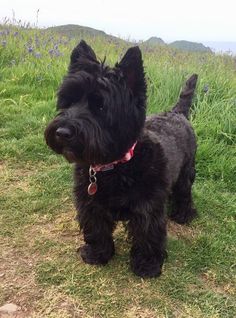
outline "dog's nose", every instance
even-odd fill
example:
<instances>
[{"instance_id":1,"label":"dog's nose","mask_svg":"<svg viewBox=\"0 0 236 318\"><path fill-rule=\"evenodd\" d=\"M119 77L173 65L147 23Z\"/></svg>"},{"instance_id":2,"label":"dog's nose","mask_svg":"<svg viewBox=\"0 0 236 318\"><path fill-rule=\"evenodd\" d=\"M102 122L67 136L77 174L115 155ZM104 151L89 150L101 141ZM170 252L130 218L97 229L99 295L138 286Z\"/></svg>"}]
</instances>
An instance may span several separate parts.
<instances>
[{"instance_id":1,"label":"dog's nose","mask_svg":"<svg viewBox=\"0 0 236 318\"><path fill-rule=\"evenodd\" d=\"M71 129L70 129L66 127L61 127L57 128L56 132L56 136L62 139L67 140L71 138L72 137L72 133Z\"/></svg>"}]
</instances>

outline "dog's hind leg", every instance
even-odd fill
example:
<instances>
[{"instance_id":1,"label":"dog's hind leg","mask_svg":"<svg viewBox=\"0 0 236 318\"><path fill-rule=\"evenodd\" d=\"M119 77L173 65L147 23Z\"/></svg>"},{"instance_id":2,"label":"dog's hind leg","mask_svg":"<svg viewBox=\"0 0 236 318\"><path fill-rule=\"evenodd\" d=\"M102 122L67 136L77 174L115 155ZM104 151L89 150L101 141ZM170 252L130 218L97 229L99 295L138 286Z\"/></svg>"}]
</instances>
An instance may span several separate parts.
<instances>
[{"instance_id":1,"label":"dog's hind leg","mask_svg":"<svg viewBox=\"0 0 236 318\"><path fill-rule=\"evenodd\" d=\"M183 167L180 174L178 179L172 190L172 210L170 214L170 218L174 221L180 224L184 224L189 223L196 217L197 213L196 209L193 207L192 196L192 185L194 181L195 177L195 171L194 164L191 163Z\"/></svg>"}]
</instances>

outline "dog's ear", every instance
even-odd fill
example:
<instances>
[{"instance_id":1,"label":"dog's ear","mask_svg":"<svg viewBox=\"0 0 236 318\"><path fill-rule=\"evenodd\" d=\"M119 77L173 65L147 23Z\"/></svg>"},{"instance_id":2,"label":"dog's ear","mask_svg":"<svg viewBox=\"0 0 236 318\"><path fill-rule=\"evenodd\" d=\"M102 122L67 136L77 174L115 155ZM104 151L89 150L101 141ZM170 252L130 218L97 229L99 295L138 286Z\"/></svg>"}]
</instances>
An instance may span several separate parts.
<instances>
[{"instance_id":1,"label":"dog's ear","mask_svg":"<svg viewBox=\"0 0 236 318\"><path fill-rule=\"evenodd\" d=\"M83 40L81 40L79 44L74 48L71 54L71 65L72 65L78 61L78 59L86 59L95 62L97 62L97 59L95 54L92 48Z\"/></svg>"},{"instance_id":2,"label":"dog's ear","mask_svg":"<svg viewBox=\"0 0 236 318\"><path fill-rule=\"evenodd\" d=\"M125 54L120 62L116 65L122 72L125 78L127 85L135 95L137 93L139 92L146 93L146 86L145 77L141 52L138 46L130 48L129 48Z\"/></svg>"}]
</instances>

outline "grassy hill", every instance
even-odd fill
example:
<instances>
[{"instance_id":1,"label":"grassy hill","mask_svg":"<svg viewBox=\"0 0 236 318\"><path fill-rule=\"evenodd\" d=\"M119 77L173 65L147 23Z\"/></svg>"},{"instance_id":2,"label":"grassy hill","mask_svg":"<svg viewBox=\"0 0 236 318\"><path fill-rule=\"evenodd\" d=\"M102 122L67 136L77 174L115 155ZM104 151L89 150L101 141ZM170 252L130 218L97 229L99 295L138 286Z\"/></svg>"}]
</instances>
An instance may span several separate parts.
<instances>
[{"instance_id":1,"label":"grassy hill","mask_svg":"<svg viewBox=\"0 0 236 318\"><path fill-rule=\"evenodd\" d=\"M125 41L112 35L107 34L103 31L88 27L84 26L76 25L71 25L73 24L69 25L56 26L48 28L47 27L46 31L53 32L66 36L70 38L81 38L90 37L102 38L106 40L110 40L111 41L120 43L121 42L127 42Z\"/></svg>"},{"instance_id":2,"label":"grassy hill","mask_svg":"<svg viewBox=\"0 0 236 318\"><path fill-rule=\"evenodd\" d=\"M83 26L76 25L70 24L72 25L64 25L47 28L48 31L54 31L60 33L69 37L75 37L79 35L77 34L80 34L84 36L95 36L110 37L103 31L97 30L92 28Z\"/></svg>"},{"instance_id":3,"label":"grassy hill","mask_svg":"<svg viewBox=\"0 0 236 318\"><path fill-rule=\"evenodd\" d=\"M57 26L48 28L47 31L48 31L69 37L70 38L76 38L93 37L97 37L120 44L126 45L132 45L132 42L123 40L117 37L107 34L103 31L97 30L93 28L77 25L63 25L61 26ZM205 52L211 52L210 48L207 47L200 43L191 42L187 41L176 41L168 45L173 48L186 51ZM142 46L148 47L152 47L158 45L167 45L161 38L153 36L147 40L142 42Z\"/></svg>"},{"instance_id":4,"label":"grassy hill","mask_svg":"<svg viewBox=\"0 0 236 318\"><path fill-rule=\"evenodd\" d=\"M176 41L169 44L170 47L181 50L186 51L195 52L193 51L202 52L212 52L210 48L205 46L201 43L199 43L187 41L181 40L183 41Z\"/></svg>"},{"instance_id":5,"label":"grassy hill","mask_svg":"<svg viewBox=\"0 0 236 318\"><path fill-rule=\"evenodd\" d=\"M142 43L146 45L152 45L150 46L155 45L163 45L167 44L160 38L156 37L152 37L147 40Z\"/></svg>"},{"instance_id":6,"label":"grassy hill","mask_svg":"<svg viewBox=\"0 0 236 318\"><path fill-rule=\"evenodd\" d=\"M198 147L196 163L197 173L194 189L194 200L200 216L189 226L181 226L168 221L168 256L161 278L143 280L133 275L129 267L129 245L124 228L120 223L114 234L116 255L106 267L89 266L83 263L75 251L83 241L76 222L72 194L72 167L62 158L51 152L45 144L43 133L47 124L55 115L56 92L66 72L71 51L78 40L47 30L29 30L5 25L0 28L0 218L0 307L6 303L14 303L21 307L19 317L45 318L96 317L189 318L234 318L236 314L236 284L235 251L236 233L235 216L236 206L236 147L236 84L235 61L232 57L178 51L165 46L156 46L152 48L142 48L148 87L148 113L156 113L167 110L175 103L183 83L190 74L199 73L199 79L196 96L192 109L191 120L197 135ZM86 34L84 39L92 46L100 60L107 56L106 63L113 65L118 61L128 44L118 44L103 37Z\"/></svg>"}]
</instances>

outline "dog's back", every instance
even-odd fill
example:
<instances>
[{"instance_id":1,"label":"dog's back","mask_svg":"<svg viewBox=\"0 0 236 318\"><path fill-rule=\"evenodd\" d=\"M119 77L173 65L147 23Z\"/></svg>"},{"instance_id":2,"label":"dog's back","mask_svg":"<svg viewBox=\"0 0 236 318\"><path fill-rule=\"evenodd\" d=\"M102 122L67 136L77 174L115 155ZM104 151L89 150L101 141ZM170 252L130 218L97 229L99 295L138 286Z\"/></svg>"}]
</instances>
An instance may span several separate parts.
<instances>
[{"instance_id":1,"label":"dog's back","mask_svg":"<svg viewBox=\"0 0 236 318\"><path fill-rule=\"evenodd\" d=\"M178 179L181 169L187 165L193 165L196 151L196 140L194 132L189 121L188 120L189 112L191 105L197 80L197 75L193 74L187 81L185 86L180 95L179 100L172 110L158 115L154 115L147 118L145 128L146 126L147 131L152 139L161 146L165 155L167 163L167 169L169 184L170 188L175 184Z\"/></svg>"}]
</instances>

